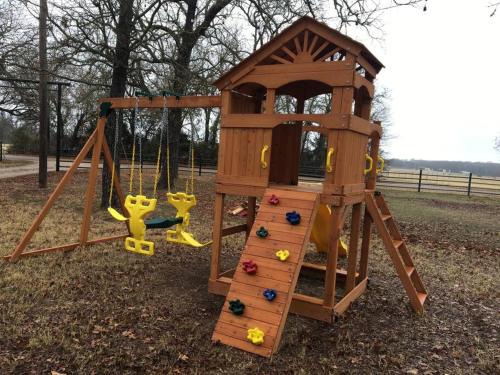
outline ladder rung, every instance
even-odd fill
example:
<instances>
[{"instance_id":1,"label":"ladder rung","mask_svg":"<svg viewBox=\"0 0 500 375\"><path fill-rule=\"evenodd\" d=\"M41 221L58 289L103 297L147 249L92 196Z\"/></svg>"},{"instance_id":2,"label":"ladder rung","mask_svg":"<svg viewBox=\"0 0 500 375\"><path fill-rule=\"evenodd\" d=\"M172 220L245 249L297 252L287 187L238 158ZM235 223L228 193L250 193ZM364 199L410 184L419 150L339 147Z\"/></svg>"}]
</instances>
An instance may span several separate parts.
<instances>
[{"instance_id":1,"label":"ladder rung","mask_svg":"<svg viewBox=\"0 0 500 375\"><path fill-rule=\"evenodd\" d=\"M405 266L406 273L411 277L411 276L415 270L415 267L411 266Z\"/></svg>"},{"instance_id":2,"label":"ladder rung","mask_svg":"<svg viewBox=\"0 0 500 375\"><path fill-rule=\"evenodd\" d=\"M421 304L423 305L427 297L427 293L425 293L417 292L417 296Z\"/></svg>"},{"instance_id":3,"label":"ladder rung","mask_svg":"<svg viewBox=\"0 0 500 375\"><path fill-rule=\"evenodd\" d=\"M404 242L401 240L393 240L393 243L396 249L398 249Z\"/></svg>"},{"instance_id":4,"label":"ladder rung","mask_svg":"<svg viewBox=\"0 0 500 375\"><path fill-rule=\"evenodd\" d=\"M391 215L387 215L381 214L382 219L384 222L390 219L391 217Z\"/></svg>"}]
</instances>

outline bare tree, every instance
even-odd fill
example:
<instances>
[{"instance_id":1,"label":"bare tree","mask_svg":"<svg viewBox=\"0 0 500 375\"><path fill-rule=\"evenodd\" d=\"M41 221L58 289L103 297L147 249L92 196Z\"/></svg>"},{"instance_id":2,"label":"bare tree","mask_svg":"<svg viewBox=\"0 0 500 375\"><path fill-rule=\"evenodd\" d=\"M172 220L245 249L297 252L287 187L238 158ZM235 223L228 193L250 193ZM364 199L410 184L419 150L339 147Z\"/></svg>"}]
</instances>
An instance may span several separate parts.
<instances>
[{"instance_id":1,"label":"bare tree","mask_svg":"<svg viewBox=\"0 0 500 375\"><path fill-rule=\"evenodd\" d=\"M49 117L48 112L48 74L47 51L47 21L48 13L47 0L40 0L39 27L39 94L40 98L39 117L39 188L47 188L47 168L48 146Z\"/></svg>"}]
</instances>

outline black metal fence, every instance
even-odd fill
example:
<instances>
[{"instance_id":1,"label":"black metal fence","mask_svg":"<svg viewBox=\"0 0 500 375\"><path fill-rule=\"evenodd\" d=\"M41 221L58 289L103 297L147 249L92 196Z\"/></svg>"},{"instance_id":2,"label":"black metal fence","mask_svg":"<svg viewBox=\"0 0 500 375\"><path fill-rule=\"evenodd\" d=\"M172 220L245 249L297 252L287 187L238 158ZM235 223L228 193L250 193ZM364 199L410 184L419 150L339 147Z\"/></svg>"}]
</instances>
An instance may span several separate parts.
<instances>
[{"instance_id":1,"label":"black metal fence","mask_svg":"<svg viewBox=\"0 0 500 375\"><path fill-rule=\"evenodd\" d=\"M407 170L387 169L377 176L377 186L405 190L413 190L417 192L442 192L462 194L469 196L474 195L495 195L500 196L500 178L474 176L472 173L447 173L421 169L419 170ZM305 180L316 181L321 181L324 176L324 169L313 165L301 163L299 170L300 177ZM212 158L205 159L197 155L195 162L195 170L198 175L207 174L215 174L217 169L217 161ZM143 160L145 169L151 169L155 168L156 155L144 155ZM190 163L187 157L181 157L179 163L181 172L185 171L190 169ZM69 167L73 159L66 154L61 160L61 167L63 170ZM122 168L128 168L129 155L122 155ZM81 168L88 168L90 165L90 159L81 164Z\"/></svg>"}]
</instances>

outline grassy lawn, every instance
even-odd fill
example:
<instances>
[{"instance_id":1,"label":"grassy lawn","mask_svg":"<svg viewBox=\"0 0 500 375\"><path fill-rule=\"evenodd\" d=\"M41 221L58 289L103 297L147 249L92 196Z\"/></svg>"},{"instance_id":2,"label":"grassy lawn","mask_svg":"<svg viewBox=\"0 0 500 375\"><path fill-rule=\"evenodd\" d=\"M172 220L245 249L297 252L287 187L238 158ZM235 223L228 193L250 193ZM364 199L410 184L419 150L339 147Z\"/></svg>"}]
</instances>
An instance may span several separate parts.
<instances>
[{"instance_id":1,"label":"grassy lawn","mask_svg":"<svg viewBox=\"0 0 500 375\"><path fill-rule=\"evenodd\" d=\"M9 168L18 167L31 164L34 162L27 160L8 160L4 158L1 162L0 160L0 169L5 169Z\"/></svg>"},{"instance_id":2,"label":"grassy lawn","mask_svg":"<svg viewBox=\"0 0 500 375\"><path fill-rule=\"evenodd\" d=\"M374 237L370 263L370 284L368 292L352 305L347 314L332 325L292 315L288 318L279 352L269 361L225 346L211 344L210 339L224 298L207 293L210 249L194 249L165 243L161 230L147 234L157 245L157 252L152 258L125 252L120 242L99 245L74 251L24 259L15 264L0 263L0 373L107 373L233 374L237 372L273 374L372 373L451 374L500 373L498 279L500 240L500 199L406 192L387 190L386 197L430 294L423 317L415 315L409 307L407 298L387 254L378 239ZM37 189L36 175L0 181L0 202L4 219L0 227L0 256L9 254L51 192ZM34 238L33 249L78 241L86 177L86 173L79 173L72 184L61 197ZM214 192L213 180L197 181L198 203L191 220L193 234L202 241L211 238ZM95 204L90 237L124 233L123 228ZM237 235L225 238L223 253L227 266L237 261L244 239ZM159 204L162 216L173 213L164 201ZM50 187L62 176L50 174ZM238 223L242 219L230 218L225 225ZM230 198L229 206L238 198Z\"/></svg>"}]
</instances>

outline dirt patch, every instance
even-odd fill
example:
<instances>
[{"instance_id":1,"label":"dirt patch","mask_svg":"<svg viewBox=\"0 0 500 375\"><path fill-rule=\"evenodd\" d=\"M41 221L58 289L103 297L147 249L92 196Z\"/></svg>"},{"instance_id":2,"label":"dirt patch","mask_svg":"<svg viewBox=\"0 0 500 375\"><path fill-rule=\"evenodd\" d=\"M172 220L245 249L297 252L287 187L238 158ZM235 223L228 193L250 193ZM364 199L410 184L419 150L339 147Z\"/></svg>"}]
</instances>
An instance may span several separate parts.
<instances>
[{"instance_id":1,"label":"dirt patch","mask_svg":"<svg viewBox=\"0 0 500 375\"><path fill-rule=\"evenodd\" d=\"M464 238L486 237L476 233L476 229L498 234L498 217L482 209L468 211L470 218L458 220L450 209L425 202L426 196L409 193L400 194L390 192L386 198L403 233L409 240L409 249L430 293L425 315L415 315L408 306L408 301L381 242L374 238L370 267L370 283L368 292L352 305L347 315L332 325L291 315L287 321L280 350L271 360L260 358L232 348L211 344L210 338L224 299L207 292L210 249L193 249L165 243L163 231L151 232L150 236L157 244L157 253L151 258L124 252L119 242L23 260L16 264L0 264L0 373L25 374L75 373L95 374L175 373L182 374L233 374L237 372L272 374L382 373L437 374L490 374L500 372L498 337L500 305L498 295L498 236L482 242L481 248L465 247ZM36 188L36 175L0 181L0 202L4 219L0 229L0 255L8 254L50 193ZM78 238L86 173L78 174L34 239L34 246L48 246L72 241ZM197 181L198 207L193 211L192 228L195 236L202 240L210 238L213 215L214 186L212 180ZM110 219L105 211L100 211L96 202L92 222L92 236L120 234L124 228ZM243 240L239 235L226 238L223 249L224 265L228 267L237 261ZM174 212L162 201L158 213L167 216ZM62 175L50 174L49 184L52 188ZM233 217L227 219L225 225L240 223L244 219ZM301 280L301 289L310 287L309 281ZM308 257L320 260L323 256L312 253ZM241 200L231 197L230 205ZM499 204L486 200L482 204Z\"/></svg>"}]
</instances>

